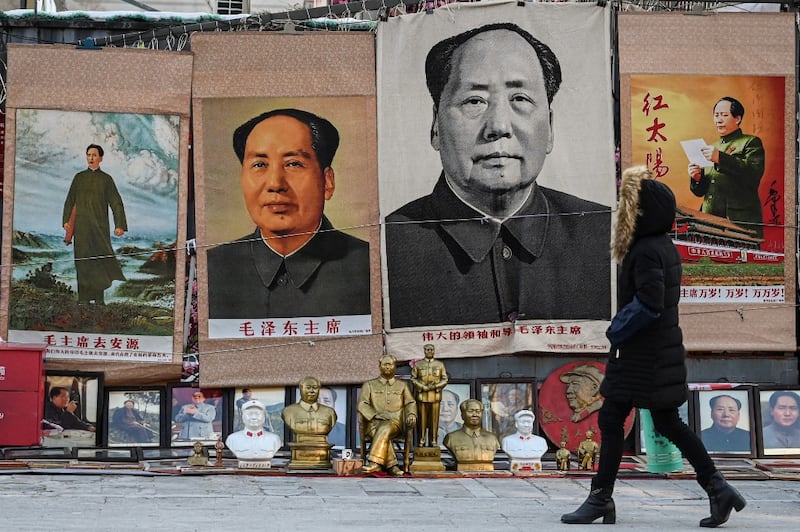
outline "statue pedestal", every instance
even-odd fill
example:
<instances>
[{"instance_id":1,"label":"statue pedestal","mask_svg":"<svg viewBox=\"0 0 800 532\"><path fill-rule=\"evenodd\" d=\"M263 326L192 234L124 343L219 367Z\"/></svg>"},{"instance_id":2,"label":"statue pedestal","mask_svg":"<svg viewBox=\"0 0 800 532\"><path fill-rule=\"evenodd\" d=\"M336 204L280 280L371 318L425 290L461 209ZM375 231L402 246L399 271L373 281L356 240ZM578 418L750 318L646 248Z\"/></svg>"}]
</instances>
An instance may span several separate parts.
<instances>
[{"instance_id":1,"label":"statue pedestal","mask_svg":"<svg viewBox=\"0 0 800 532\"><path fill-rule=\"evenodd\" d=\"M445 471L445 467L441 459L441 451L439 447L416 447L414 451L414 459L410 466L410 472L434 472Z\"/></svg>"},{"instance_id":2,"label":"statue pedestal","mask_svg":"<svg viewBox=\"0 0 800 532\"><path fill-rule=\"evenodd\" d=\"M541 460L539 459L512 459L510 463L510 469L513 473L518 471L522 472L541 471L542 467Z\"/></svg>"},{"instance_id":3,"label":"statue pedestal","mask_svg":"<svg viewBox=\"0 0 800 532\"><path fill-rule=\"evenodd\" d=\"M291 459L287 465L287 470L328 470L332 469L332 465L330 457L330 449L334 446L327 441L327 435L322 435L317 437L313 437L298 435L298 441L289 443L291 454Z\"/></svg>"},{"instance_id":4,"label":"statue pedestal","mask_svg":"<svg viewBox=\"0 0 800 532\"><path fill-rule=\"evenodd\" d=\"M492 462L483 462L469 463L457 462L457 471L462 472L494 472L494 466Z\"/></svg>"}]
</instances>

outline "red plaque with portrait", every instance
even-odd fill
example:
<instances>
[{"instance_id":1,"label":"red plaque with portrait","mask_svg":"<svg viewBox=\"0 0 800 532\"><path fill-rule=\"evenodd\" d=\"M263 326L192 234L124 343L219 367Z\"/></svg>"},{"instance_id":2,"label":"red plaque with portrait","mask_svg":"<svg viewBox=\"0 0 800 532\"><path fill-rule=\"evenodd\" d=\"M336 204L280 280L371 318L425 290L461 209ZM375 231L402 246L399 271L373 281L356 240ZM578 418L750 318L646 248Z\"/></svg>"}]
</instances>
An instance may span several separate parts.
<instances>
[{"instance_id":1,"label":"red plaque with portrait","mask_svg":"<svg viewBox=\"0 0 800 532\"><path fill-rule=\"evenodd\" d=\"M545 380L539 392L539 423L546 436L557 446L563 441L567 442L566 448L575 454L581 441L586 438L586 432L590 430L594 431L593 440L601 444L601 436L598 425L597 416L604 399L598 391L605 374L605 365L599 362L582 360L568 363L556 369ZM633 427L635 412L635 408L625 421L625 436L629 434Z\"/></svg>"}]
</instances>

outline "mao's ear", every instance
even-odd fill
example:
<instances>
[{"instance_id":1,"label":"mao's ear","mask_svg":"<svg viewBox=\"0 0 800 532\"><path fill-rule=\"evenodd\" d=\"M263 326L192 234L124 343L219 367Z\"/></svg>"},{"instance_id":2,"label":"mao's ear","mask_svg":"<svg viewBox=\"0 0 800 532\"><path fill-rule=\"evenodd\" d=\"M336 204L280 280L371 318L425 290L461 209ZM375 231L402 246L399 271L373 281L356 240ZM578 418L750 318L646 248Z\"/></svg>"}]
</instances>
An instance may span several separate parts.
<instances>
[{"instance_id":1,"label":"mao's ear","mask_svg":"<svg viewBox=\"0 0 800 532\"><path fill-rule=\"evenodd\" d=\"M437 151L439 151L439 147L438 120L438 112L435 106L433 109L433 119L431 129L431 144L433 148Z\"/></svg>"},{"instance_id":2,"label":"mao's ear","mask_svg":"<svg viewBox=\"0 0 800 532\"><path fill-rule=\"evenodd\" d=\"M324 194L325 200L329 200L333 195L335 188L335 178L333 168L329 166L324 169L323 173L324 181Z\"/></svg>"},{"instance_id":3,"label":"mao's ear","mask_svg":"<svg viewBox=\"0 0 800 532\"><path fill-rule=\"evenodd\" d=\"M547 144L547 149L545 153L550 154L552 150L554 142L553 125L553 113L551 108L549 111L549 132Z\"/></svg>"}]
</instances>

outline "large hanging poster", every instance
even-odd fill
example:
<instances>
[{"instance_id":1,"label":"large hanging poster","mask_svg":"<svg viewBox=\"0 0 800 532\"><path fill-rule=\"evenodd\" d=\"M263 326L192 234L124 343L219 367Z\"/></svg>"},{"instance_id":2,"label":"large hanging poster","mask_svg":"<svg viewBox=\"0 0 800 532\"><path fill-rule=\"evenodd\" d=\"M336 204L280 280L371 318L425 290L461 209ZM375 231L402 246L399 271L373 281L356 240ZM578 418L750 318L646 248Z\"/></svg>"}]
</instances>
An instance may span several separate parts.
<instances>
[{"instance_id":1,"label":"large hanging poster","mask_svg":"<svg viewBox=\"0 0 800 532\"><path fill-rule=\"evenodd\" d=\"M678 213L672 239L682 255L684 276L681 300L685 303L737 302L784 302L784 228L785 224L784 181L784 77L736 76L631 75L631 94L632 160L645 162L657 178L669 186L677 197Z\"/></svg>"},{"instance_id":2,"label":"large hanging poster","mask_svg":"<svg viewBox=\"0 0 800 532\"><path fill-rule=\"evenodd\" d=\"M587 4L542 4L499 2L449 5L432 12L393 18L379 28L379 176L383 247L384 321L389 349L403 359L418 356L424 343L435 342L442 357L478 356L521 351L602 352L609 348L603 333L611 316L614 287L609 246L612 207L615 203L613 123L610 71L609 9Z\"/></svg>"},{"instance_id":3,"label":"large hanging poster","mask_svg":"<svg viewBox=\"0 0 800 532\"><path fill-rule=\"evenodd\" d=\"M671 13L619 14L619 40L622 167L644 164L675 193L678 205L672 238L683 258L681 321L686 348L695 351L795 351L796 234L794 209L796 193L794 153L795 117L795 24L791 14L716 14L712 17L689 17ZM687 52L687 45L695 46L698 34L713 44L700 56ZM658 38L653 38L653 28L659 28Z\"/></svg>"},{"instance_id":4,"label":"large hanging poster","mask_svg":"<svg viewBox=\"0 0 800 532\"><path fill-rule=\"evenodd\" d=\"M48 344L47 358L87 358L171 362L177 231L179 116L26 109L16 110L15 188L12 247L13 264L9 306L9 338L13 341Z\"/></svg>"},{"instance_id":5,"label":"large hanging poster","mask_svg":"<svg viewBox=\"0 0 800 532\"><path fill-rule=\"evenodd\" d=\"M2 333L9 341L47 344L46 359L50 369L104 371L106 383L145 384L179 377L180 371L184 283L176 274L183 271L184 263L191 58L188 54L129 49L77 50L71 47L9 46L6 169L3 263ZM170 72L170 84L163 84L163 72Z\"/></svg>"},{"instance_id":6,"label":"large hanging poster","mask_svg":"<svg viewBox=\"0 0 800 532\"><path fill-rule=\"evenodd\" d=\"M373 178L364 172L362 148L369 138L363 97L328 97L322 98L219 98L203 100L203 181L205 192L203 244L207 246L209 338L282 338L362 335L371 334L369 242L369 197L362 193Z\"/></svg>"},{"instance_id":7,"label":"large hanging poster","mask_svg":"<svg viewBox=\"0 0 800 532\"><path fill-rule=\"evenodd\" d=\"M374 376L381 347L375 127L374 36L364 33L322 32L287 35L263 32L250 34L222 33L195 35L192 45L195 56L193 92L201 365L203 385L292 385L311 373L327 384L356 382Z\"/></svg>"}]
</instances>

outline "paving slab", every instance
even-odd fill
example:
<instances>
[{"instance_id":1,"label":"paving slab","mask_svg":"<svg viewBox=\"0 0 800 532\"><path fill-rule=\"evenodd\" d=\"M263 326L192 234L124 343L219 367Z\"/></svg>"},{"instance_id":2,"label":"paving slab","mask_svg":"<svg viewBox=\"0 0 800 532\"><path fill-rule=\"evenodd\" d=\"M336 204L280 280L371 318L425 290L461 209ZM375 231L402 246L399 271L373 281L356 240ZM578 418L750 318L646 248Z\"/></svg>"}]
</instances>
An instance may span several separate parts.
<instances>
[{"instance_id":1,"label":"paving slab","mask_svg":"<svg viewBox=\"0 0 800 532\"><path fill-rule=\"evenodd\" d=\"M48 530L70 531L237 531L241 530L355 532L367 531L546 532L553 530L586 530L585 526L561 525L559 515L574 510L587 496L590 478L422 478L309 477L229 475L207 476L149 476L57 473L53 474L0 474L0 530L22 532ZM694 480L656 479L621 479L616 489L617 524L614 530L697 530L699 520L708 514L708 501ZM724 528L730 530L780 531L797 529L800 518L800 481L757 480L732 481L749 501L744 511L733 515Z\"/></svg>"}]
</instances>

